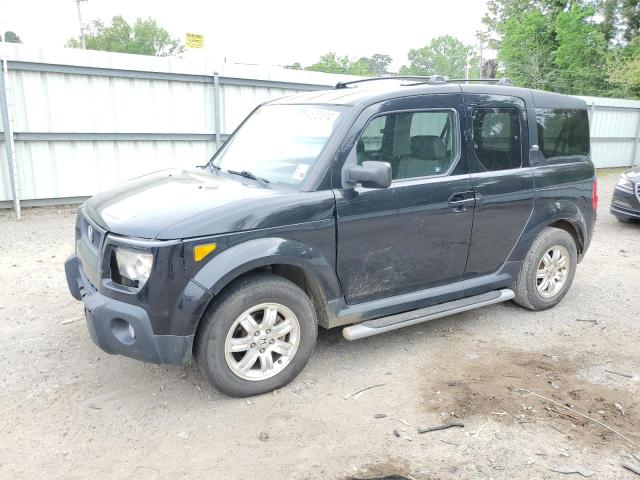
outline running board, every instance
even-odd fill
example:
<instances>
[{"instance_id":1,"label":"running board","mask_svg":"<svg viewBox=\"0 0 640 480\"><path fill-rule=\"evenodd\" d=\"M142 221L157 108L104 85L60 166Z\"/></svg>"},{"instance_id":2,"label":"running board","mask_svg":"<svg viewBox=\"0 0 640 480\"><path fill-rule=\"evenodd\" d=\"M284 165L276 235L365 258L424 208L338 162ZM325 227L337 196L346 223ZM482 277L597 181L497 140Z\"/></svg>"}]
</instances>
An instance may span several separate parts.
<instances>
[{"instance_id":1,"label":"running board","mask_svg":"<svg viewBox=\"0 0 640 480\"><path fill-rule=\"evenodd\" d=\"M345 339L352 341L432 320L513 299L515 295L511 289L502 289L478 295L420 309L385 317L367 321L344 328L342 332Z\"/></svg>"}]
</instances>

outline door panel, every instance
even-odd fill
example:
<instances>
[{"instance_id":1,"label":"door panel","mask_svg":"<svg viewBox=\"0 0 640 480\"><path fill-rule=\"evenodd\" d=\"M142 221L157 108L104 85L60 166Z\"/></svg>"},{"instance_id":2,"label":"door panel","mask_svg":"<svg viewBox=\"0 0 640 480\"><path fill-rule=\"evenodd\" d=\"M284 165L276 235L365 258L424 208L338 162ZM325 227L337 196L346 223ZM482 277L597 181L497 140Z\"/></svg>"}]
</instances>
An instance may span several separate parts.
<instances>
[{"instance_id":1,"label":"door panel","mask_svg":"<svg viewBox=\"0 0 640 480\"><path fill-rule=\"evenodd\" d=\"M347 302L353 304L423 289L461 279L464 273L472 225L474 197L470 180L466 172L466 161L463 148L457 147L460 154L451 174L394 180L388 189L369 189L358 186L354 188L335 188L337 211L337 230L338 238L337 271ZM459 127L466 127L461 94L423 96L382 103L365 110L354 126L354 132L348 136L353 142L346 161L357 162L356 141L372 116L383 112L422 109L454 108L458 113L458 145L461 145ZM405 176L407 172L419 167L420 142L429 143L429 131L406 127L407 135L418 138L412 142L412 152L397 162L400 166L394 169L394 176ZM371 145L383 145L388 139L377 141L368 140ZM384 154L375 159L384 160Z\"/></svg>"},{"instance_id":2,"label":"door panel","mask_svg":"<svg viewBox=\"0 0 640 480\"><path fill-rule=\"evenodd\" d=\"M471 176L476 198L473 228L466 271L468 277L492 273L499 269L508 257L526 226L534 207L534 187L533 176L528 160L529 135L525 99L498 95L472 95L466 94L465 99L467 107L467 114L471 123L473 135L468 144ZM482 129L478 124L478 118L483 119L477 112L488 111L497 112L496 119L499 113L515 109L517 113L518 124L507 126L511 132L511 144L516 137L521 146L517 149L509 147L509 142L501 138L492 138L490 131L500 131L493 122L490 127ZM486 140L483 151L482 142L478 137L484 132Z\"/></svg>"}]
</instances>

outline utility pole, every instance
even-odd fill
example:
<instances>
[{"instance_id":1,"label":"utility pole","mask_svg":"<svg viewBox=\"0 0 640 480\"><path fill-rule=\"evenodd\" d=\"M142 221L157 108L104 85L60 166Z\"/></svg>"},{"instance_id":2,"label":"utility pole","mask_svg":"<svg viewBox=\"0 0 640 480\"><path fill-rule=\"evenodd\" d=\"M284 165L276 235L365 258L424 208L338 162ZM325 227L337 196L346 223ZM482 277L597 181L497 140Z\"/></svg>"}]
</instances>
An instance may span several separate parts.
<instances>
[{"instance_id":1,"label":"utility pole","mask_svg":"<svg viewBox=\"0 0 640 480\"><path fill-rule=\"evenodd\" d=\"M484 54L483 56L485 42L487 42L490 31L486 31L482 32L477 30L475 35L478 40L479 46L479 70L480 78L483 78L483 70Z\"/></svg>"},{"instance_id":2,"label":"utility pole","mask_svg":"<svg viewBox=\"0 0 640 480\"><path fill-rule=\"evenodd\" d=\"M85 32L85 28L82 20L82 16L81 11L80 2L85 1L89 1L87 0L73 0L76 2L77 6L78 17L80 30L81 48L86 50Z\"/></svg>"}]
</instances>

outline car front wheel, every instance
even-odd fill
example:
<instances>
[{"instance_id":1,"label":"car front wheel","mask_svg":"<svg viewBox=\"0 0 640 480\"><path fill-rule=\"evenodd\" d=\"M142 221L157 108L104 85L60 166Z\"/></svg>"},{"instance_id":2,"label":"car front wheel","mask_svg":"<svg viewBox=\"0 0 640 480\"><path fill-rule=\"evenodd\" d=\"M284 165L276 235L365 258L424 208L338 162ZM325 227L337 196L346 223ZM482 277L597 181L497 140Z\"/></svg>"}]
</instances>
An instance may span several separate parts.
<instances>
[{"instance_id":1,"label":"car front wheel","mask_svg":"<svg viewBox=\"0 0 640 480\"><path fill-rule=\"evenodd\" d=\"M260 394L282 387L295 378L307 362L314 348L317 334L317 323L314 308L306 293L287 279L272 274L257 274L240 279L228 287L204 319L196 338L195 353L198 364L206 377L217 389L231 396L243 397Z\"/></svg>"}]
</instances>

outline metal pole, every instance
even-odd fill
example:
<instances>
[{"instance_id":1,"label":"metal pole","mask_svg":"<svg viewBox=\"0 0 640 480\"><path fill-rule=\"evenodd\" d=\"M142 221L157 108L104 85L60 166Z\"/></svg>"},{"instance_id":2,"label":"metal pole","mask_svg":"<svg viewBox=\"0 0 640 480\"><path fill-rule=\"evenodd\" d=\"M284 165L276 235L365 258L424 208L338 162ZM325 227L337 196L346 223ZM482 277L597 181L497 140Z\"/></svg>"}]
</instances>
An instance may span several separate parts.
<instances>
[{"instance_id":1,"label":"metal pole","mask_svg":"<svg viewBox=\"0 0 640 480\"><path fill-rule=\"evenodd\" d=\"M80 3L82 1L89 1L87 0L75 0L77 7L80 31L81 47L82 49L86 49L86 43L83 23L82 18Z\"/></svg>"},{"instance_id":2,"label":"metal pole","mask_svg":"<svg viewBox=\"0 0 640 480\"><path fill-rule=\"evenodd\" d=\"M11 124L9 115L7 90L8 78L8 64L7 60L3 55L0 61L0 117L1 115L4 134L4 140L11 181L12 195L14 210L18 219L20 219L21 215L17 170L15 159L15 147Z\"/></svg>"},{"instance_id":3,"label":"metal pole","mask_svg":"<svg viewBox=\"0 0 640 480\"><path fill-rule=\"evenodd\" d=\"M635 139L632 154L631 162L631 166L635 166L636 164L640 164L640 160L638 160L637 151L638 153L638 146L640 142L640 108L637 111L638 116L635 135Z\"/></svg>"},{"instance_id":4,"label":"metal pole","mask_svg":"<svg viewBox=\"0 0 640 480\"><path fill-rule=\"evenodd\" d=\"M483 39L481 35L479 37L479 78L483 79Z\"/></svg>"},{"instance_id":5,"label":"metal pole","mask_svg":"<svg viewBox=\"0 0 640 480\"><path fill-rule=\"evenodd\" d=\"M214 119L216 150L220 148L221 144L221 136L220 113L220 89L219 76L218 72L214 72L213 78L214 90Z\"/></svg>"}]
</instances>

